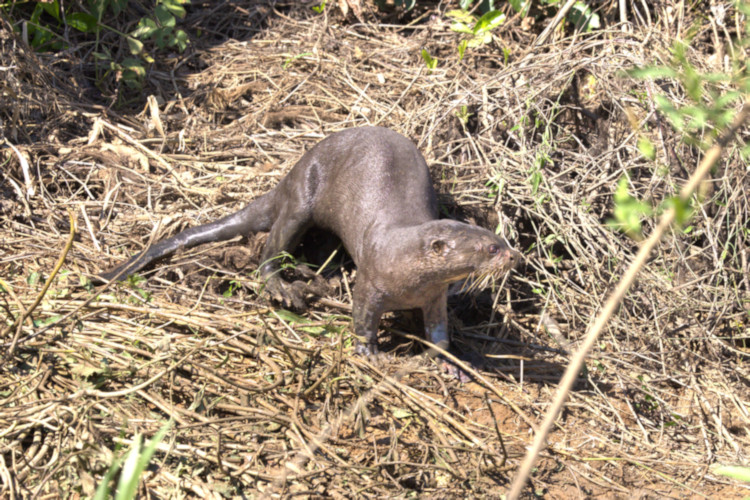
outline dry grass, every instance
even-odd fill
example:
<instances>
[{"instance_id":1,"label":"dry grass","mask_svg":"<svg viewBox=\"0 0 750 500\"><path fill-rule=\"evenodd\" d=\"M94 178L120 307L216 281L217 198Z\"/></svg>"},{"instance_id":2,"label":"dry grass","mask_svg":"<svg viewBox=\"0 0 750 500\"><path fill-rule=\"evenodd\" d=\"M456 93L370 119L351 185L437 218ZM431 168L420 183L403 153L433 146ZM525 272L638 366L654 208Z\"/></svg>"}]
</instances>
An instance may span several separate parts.
<instances>
[{"instance_id":1,"label":"dry grass","mask_svg":"<svg viewBox=\"0 0 750 500\"><path fill-rule=\"evenodd\" d=\"M332 8L320 16L301 6L277 11L262 2L248 6L208 3L195 6L185 24L204 33L185 56L158 62L145 85L159 110L152 116L142 95L117 112L106 105L110 86L95 94L82 87L88 68L64 62L84 57L83 53L32 56L4 31L0 32L0 132L19 152L4 148L0 203L2 307L6 327L30 309L65 248L73 215L77 228L71 249L40 303L22 324L5 332L0 384L0 475L6 497L90 496L116 454L139 433L150 437L169 419L176 421L144 477L141 493L152 497L261 495L358 497L423 495L443 498L502 495L550 399L569 355L638 246L605 226L617 181L627 171L635 194L655 202L677 192L700 158L654 111L653 96L666 91L675 102L685 101L678 88L622 78L622 69L658 62L691 19L662 15L636 25L631 35L615 29L589 37L555 38L543 47L531 48L537 28L528 29L516 19L501 27L497 44L470 51L462 62L455 54L459 38L430 10L411 24L345 20ZM114 285L97 294L80 286L80 278L115 264L156 238L231 212L275 184L306 149L333 131L364 124L386 125L415 140L431 166L443 209L452 216L501 230L527 257L526 268L512 274L504 286L451 301L451 320L458 348L483 352L490 359L480 382L460 385L417 356L394 332L417 330L407 315L386 321L395 358L381 367L351 355L350 290L357 282L340 251L325 274L332 290L300 317L277 309L255 296L254 270L264 237L194 249L155 265L147 282ZM534 490L565 496L734 497L748 494L748 487L711 473L710 464L747 463L750 421L748 370L750 180L746 164L735 149L727 153L687 234L676 230L660 245L594 351L532 480ZM727 38L707 22L698 33L690 59L703 71L724 71L722 58L706 57ZM646 133L657 146L658 168L637 154L638 132ZM423 47L440 60L437 69L428 72L419 55ZM325 260L315 239L302 249L309 260ZM29 160L28 193L18 154ZM456 117L464 105L471 114L466 126ZM633 130L625 110L634 115L642 130ZM500 48L511 50L505 64Z\"/></svg>"}]
</instances>

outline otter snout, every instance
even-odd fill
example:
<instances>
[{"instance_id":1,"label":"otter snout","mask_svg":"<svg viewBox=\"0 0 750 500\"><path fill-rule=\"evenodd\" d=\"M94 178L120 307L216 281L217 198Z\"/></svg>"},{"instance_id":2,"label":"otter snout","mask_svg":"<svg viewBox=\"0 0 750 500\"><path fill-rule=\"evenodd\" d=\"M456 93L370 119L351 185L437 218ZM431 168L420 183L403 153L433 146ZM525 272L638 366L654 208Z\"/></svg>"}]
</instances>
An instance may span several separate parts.
<instances>
[{"instance_id":1,"label":"otter snout","mask_svg":"<svg viewBox=\"0 0 750 500\"><path fill-rule=\"evenodd\" d=\"M521 254L515 250L505 245L492 244L487 247L488 253L493 256L494 265L506 272L518 267L521 261Z\"/></svg>"}]
</instances>

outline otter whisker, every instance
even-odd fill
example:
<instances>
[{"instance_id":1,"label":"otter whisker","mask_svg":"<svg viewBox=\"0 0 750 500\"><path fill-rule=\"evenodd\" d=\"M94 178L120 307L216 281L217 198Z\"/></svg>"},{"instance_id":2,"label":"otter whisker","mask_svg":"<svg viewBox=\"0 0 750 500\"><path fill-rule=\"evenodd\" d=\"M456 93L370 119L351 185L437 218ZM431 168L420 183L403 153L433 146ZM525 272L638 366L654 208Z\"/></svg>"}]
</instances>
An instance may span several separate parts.
<instances>
[{"instance_id":1,"label":"otter whisker","mask_svg":"<svg viewBox=\"0 0 750 500\"><path fill-rule=\"evenodd\" d=\"M472 293L476 291L487 287L490 283L494 281L503 274L492 269L481 269L470 273L464 281L460 290L461 293L465 292Z\"/></svg>"}]
</instances>

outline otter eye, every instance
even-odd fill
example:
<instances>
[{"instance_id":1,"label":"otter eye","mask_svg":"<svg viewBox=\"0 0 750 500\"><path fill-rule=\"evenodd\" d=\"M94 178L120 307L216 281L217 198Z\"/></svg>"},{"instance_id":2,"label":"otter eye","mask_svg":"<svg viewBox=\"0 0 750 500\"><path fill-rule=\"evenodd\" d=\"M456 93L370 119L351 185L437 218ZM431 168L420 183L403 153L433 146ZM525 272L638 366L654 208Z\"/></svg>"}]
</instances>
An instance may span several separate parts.
<instances>
[{"instance_id":1,"label":"otter eye","mask_svg":"<svg viewBox=\"0 0 750 500\"><path fill-rule=\"evenodd\" d=\"M500 250L500 248L499 246L495 244L491 244L488 248L488 253L492 255L493 255L497 254Z\"/></svg>"},{"instance_id":2,"label":"otter eye","mask_svg":"<svg viewBox=\"0 0 750 500\"><path fill-rule=\"evenodd\" d=\"M432 251L436 254L441 254L443 253L446 246L446 243L442 240L436 240L431 243L431 247Z\"/></svg>"}]
</instances>

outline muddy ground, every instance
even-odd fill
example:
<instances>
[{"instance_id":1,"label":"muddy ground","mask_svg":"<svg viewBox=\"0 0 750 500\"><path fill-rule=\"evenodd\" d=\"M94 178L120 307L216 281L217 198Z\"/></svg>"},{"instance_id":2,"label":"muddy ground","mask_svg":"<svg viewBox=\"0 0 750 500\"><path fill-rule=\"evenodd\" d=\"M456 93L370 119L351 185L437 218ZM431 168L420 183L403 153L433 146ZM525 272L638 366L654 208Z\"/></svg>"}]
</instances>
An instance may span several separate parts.
<instances>
[{"instance_id":1,"label":"muddy ground","mask_svg":"<svg viewBox=\"0 0 750 500\"><path fill-rule=\"evenodd\" d=\"M450 30L449 3L419 2L414 10L376 9L371 2L334 2L318 13L302 2L208 2L193 2L180 26L191 36L186 52L156 50L141 91L97 68L89 40L71 32L67 50L34 53L9 28L12 17L0 18L0 129L5 143L0 150L0 274L4 359L0 371L0 473L4 498L91 497L110 466L140 435L150 439L167 421L173 422L141 479L141 497L498 498L505 493L573 351L636 251L639 241L609 227L618 180L627 172L631 193L653 205L677 192L702 158L701 148L684 142L655 107L660 93L680 104L687 100L675 81L630 79L625 69L669 62L671 43L694 32L687 58L700 72L731 70L726 47L741 25L737 14L674 2L628 3L629 24L620 26L616 2L597 3L603 26L586 35L564 23L544 40L538 38L552 18L540 13L535 20L510 14L489 41L458 56L462 34ZM715 474L715 464L747 464L750 422L748 375L750 171L733 145L713 172L700 210L662 241L594 349L524 493L545 498L739 498L750 494L749 485ZM402 334L420 332L420 317L407 312L388 315L381 325L380 342L393 356L381 365L352 355L351 292L357 271L331 235L312 233L295 253L297 261L320 266L327 293L309 298L308 311L287 311L261 294L256 271L265 234L197 247L159 262L128 282L94 288L87 279L165 236L235 211L276 184L306 150L332 132L367 124L390 127L415 141L430 166L443 215L498 231L526 256L524 265L485 290L452 296L448 307L455 351L485 356L481 378L463 385L420 356L422 346ZM645 135L655 146L655 160L643 158L637 143ZM99 43L121 50L115 35L106 31ZM644 234L649 234L658 218L644 215ZM423 48L438 62L429 70L421 54ZM117 18L125 32L134 22Z\"/></svg>"}]
</instances>

